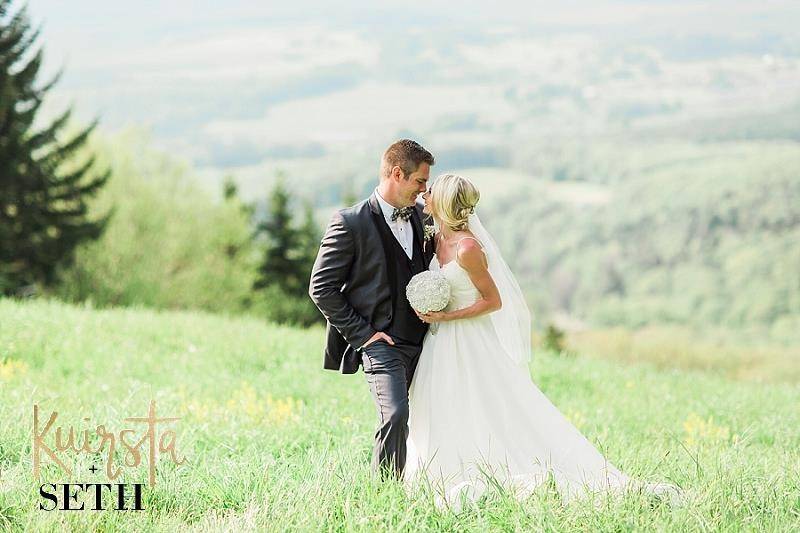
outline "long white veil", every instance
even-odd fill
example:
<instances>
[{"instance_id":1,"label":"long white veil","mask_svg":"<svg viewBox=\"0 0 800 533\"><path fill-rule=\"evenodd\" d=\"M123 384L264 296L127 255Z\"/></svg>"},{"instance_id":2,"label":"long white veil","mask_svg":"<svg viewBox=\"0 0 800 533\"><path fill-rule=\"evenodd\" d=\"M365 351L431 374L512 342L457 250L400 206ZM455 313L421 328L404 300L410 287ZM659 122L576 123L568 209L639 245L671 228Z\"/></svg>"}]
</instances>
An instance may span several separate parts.
<instances>
[{"instance_id":1,"label":"long white veil","mask_svg":"<svg viewBox=\"0 0 800 533\"><path fill-rule=\"evenodd\" d=\"M473 213L468 218L468 228L483 246L488 262L488 269L498 289L503 308L490 314L494 328L504 350L513 361L527 370L527 366L531 359L531 315L520 287L504 259L496 242L482 224L477 214Z\"/></svg>"}]
</instances>

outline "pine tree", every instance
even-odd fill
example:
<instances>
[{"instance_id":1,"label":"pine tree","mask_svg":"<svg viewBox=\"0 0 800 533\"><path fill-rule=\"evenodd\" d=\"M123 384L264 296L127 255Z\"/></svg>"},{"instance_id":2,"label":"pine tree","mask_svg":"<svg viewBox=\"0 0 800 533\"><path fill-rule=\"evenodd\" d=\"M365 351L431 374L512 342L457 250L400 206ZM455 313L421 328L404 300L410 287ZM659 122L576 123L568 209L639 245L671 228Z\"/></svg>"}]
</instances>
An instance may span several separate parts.
<instances>
[{"instance_id":1,"label":"pine tree","mask_svg":"<svg viewBox=\"0 0 800 533\"><path fill-rule=\"evenodd\" d=\"M42 49L31 49L39 35L39 29L32 29L25 8L20 9L16 14L10 14L11 0L0 0L0 291L5 294L18 294L37 285L52 285L56 280L58 267L70 264L79 243L100 237L111 212L92 221L88 216L87 199L96 193L109 179L110 170L90 177L95 161L93 156L84 161L76 160L77 152L84 146L97 122L71 136L62 134L72 115L69 109L44 128L34 130L34 124L45 96L57 81L59 76L40 86L37 80L43 57Z\"/></svg>"},{"instance_id":2,"label":"pine tree","mask_svg":"<svg viewBox=\"0 0 800 533\"><path fill-rule=\"evenodd\" d=\"M266 218L256 225L255 238L263 242L263 258L258 269L258 276L254 285L256 306L270 321L306 326L325 320L307 296L311 271L317 252L321 235L314 217L313 207L309 201L304 204L304 214L302 222L296 224L293 216L291 196L281 177L271 192L268 204Z\"/></svg>"},{"instance_id":3,"label":"pine tree","mask_svg":"<svg viewBox=\"0 0 800 533\"><path fill-rule=\"evenodd\" d=\"M301 237L300 232L292 225L292 214L290 210L290 195L280 177L270 194L266 218L256 225L256 237L263 237L265 241L262 261L258 269L258 276L254 284L254 289L259 290L274 284L279 285L287 294L297 295L304 289L303 276L300 265L302 254L299 248Z\"/></svg>"},{"instance_id":4,"label":"pine tree","mask_svg":"<svg viewBox=\"0 0 800 533\"><path fill-rule=\"evenodd\" d=\"M223 199L226 201L236 200L238 197L238 186L233 176L231 175L226 175L223 179L223 186L222 184L223 192Z\"/></svg>"}]
</instances>

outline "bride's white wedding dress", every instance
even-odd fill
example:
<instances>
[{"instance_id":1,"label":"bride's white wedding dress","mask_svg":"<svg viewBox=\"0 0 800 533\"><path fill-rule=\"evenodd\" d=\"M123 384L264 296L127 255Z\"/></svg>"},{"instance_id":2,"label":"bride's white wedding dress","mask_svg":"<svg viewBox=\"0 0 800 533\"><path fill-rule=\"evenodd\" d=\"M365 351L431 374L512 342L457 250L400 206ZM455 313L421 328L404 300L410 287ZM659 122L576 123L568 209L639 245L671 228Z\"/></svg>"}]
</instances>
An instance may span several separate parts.
<instances>
[{"instance_id":1,"label":"bride's white wedding dress","mask_svg":"<svg viewBox=\"0 0 800 533\"><path fill-rule=\"evenodd\" d=\"M563 499L567 501L590 490L617 490L639 486L653 493L677 492L677 486L663 483L643 483L624 474L608 461L559 411L531 380L529 373L505 353L489 314L478 317L438 323L438 328L427 333L409 393L410 418L404 481L409 488L424 474L424 481L433 487L437 495L437 504L460 508L462 495L472 501L478 499L492 483L489 476L521 497L526 496L547 479L550 472ZM429 269L440 271L451 284L451 299L446 311L469 307L481 296L467 273L455 259L441 267L434 256Z\"/></svg>"}]
</instances>

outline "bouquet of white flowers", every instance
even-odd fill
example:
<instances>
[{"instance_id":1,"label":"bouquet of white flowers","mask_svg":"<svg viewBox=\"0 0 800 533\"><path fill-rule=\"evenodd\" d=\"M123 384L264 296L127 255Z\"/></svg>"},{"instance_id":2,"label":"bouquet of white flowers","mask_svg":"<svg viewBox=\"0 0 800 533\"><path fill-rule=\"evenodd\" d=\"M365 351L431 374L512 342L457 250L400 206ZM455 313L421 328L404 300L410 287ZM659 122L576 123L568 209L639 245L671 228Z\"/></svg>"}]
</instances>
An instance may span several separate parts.
<instances>
[{"instance_id":1,"label":"bouquet of white flowers","mask_svg":"<svg viewBox=\"0 0 800 533\"><path fill-rule=\"evenodd\" d=\"M424 271L412 277L406 289L407 298L413 309L420 313L425 313L439 311L443 310L448 304L451 296L451 290L450 285L446 278L440 273L435 271Z\"/></svg>"}]
</instances>

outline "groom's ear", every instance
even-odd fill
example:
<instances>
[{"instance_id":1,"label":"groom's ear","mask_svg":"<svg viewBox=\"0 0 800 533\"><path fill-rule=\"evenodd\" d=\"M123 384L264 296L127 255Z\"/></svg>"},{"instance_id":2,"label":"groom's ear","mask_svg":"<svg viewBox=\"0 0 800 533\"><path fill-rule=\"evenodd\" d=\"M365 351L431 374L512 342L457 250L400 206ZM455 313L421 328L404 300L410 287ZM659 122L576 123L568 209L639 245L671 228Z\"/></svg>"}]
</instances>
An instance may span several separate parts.
<instances>
[{"instance_id":1,"label":"groom's ear","mask_svg":"<svg viewBox=\"0 0 800 533\"><path fill-rule=\"evenodd\" d=\"M405 174L401 167L397 165L396 165L392 167L390 174L390 178L394 179L394 180L398 181L402 180L406 178Z\"/></svg>"}]
</instances>

